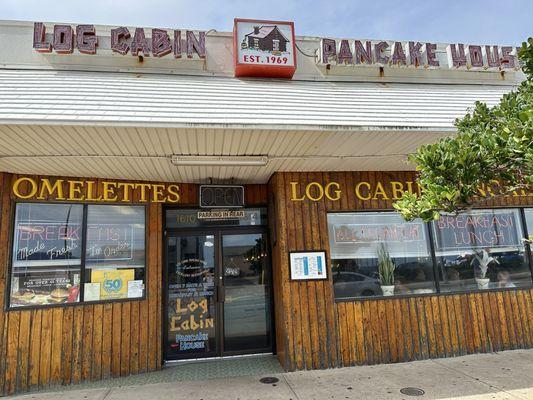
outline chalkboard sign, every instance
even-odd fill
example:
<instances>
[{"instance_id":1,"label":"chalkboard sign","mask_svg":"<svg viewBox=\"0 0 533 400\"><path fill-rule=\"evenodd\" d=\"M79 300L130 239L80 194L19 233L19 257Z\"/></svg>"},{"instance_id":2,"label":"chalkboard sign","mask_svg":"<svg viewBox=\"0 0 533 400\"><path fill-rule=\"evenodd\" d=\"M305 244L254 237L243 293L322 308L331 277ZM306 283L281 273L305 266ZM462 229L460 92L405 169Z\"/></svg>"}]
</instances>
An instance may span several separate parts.
<instances>
[{"instance_id":1,"label":"chalkboard sign","mask_svg":"<svg viewBox=\"0 0 533 400\"><path fill-rule=\"evenodd\" d=\"M244 207L244 187L237 185L200 185L200 207L207 208L235 208Z\"/></svg>"}]
</instances>

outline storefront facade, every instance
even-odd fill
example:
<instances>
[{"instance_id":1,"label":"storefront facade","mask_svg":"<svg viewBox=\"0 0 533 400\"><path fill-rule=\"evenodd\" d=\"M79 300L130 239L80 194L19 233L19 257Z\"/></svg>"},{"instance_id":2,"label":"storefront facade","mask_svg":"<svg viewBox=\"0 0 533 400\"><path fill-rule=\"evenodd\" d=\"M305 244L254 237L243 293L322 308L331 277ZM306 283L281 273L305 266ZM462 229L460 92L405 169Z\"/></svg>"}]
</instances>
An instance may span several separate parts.
<instances>
[{"instance_id":1,"label":"storefront facade","mask_svg":"<svg viewBox=\"0 0 533 400\"><path fill-rule=\"evenodd\" d=\"M396 362L529 347L533 346L533 259L527 239L533 234L533 196L525 190L492 199L478 209L460 216L443 216L437 223L405 222L393 211L392 203L405 190L417 193L416 176L404 157L417 146L453 132L452 121L477 99L493 103L522 79L512 46L467 46L463 65L464 45L415 44L294 37L294 25L283 22L236 20L234 34L153 30L149 41L141 28L5 23L0 35L14 41L0 72L1 86L0 136L5 149L1 157L0 284L2 307L0 314L0 393L5 394L158 370L169 361L274 352L285 370L312 369ZM379 279L378 264L391 264L392 285ZM481 187L480 193L492 193L492 187Z\"/></svg>"}]
</instances>

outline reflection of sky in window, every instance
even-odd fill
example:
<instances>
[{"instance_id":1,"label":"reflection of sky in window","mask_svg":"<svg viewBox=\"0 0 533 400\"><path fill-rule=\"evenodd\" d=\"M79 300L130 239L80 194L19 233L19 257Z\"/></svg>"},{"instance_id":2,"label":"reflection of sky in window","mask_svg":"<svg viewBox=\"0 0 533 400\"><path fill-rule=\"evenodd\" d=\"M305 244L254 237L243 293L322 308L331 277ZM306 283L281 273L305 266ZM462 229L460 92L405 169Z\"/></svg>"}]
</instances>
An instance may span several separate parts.
<instances>
[{"instance_id":1,"label":"reflection of sky in window","mask_svg":"<svg viewBox=\"0 0 533 400\"><path fill-rule=\"evenodd\" d=\"M178 237L177 242L177 263L186 259L192 259L196 258L205 262L207 266L212 267L214 266L214 256L215 246L206 245L206 242L213 243L214 241L214 236L210 235L193 235L187 236Z\"/></svg>"},{"instance_id":2,"label":"reflection of sky in window","mask_svg":"<svg viewBox=\"0 0 533 400\"><path fill-rule=\"evenodd\" d=\"M406 222L398 213L390 212L375 212L361 213L330 213L327 217L332 259L353 258L367 258L372 259L377 258L377 247L380 242L385 242L391 257L427 257L429 253L425 232L425 228L421 220ZM360 230L360 240L349 240L336 242L335 237L335 229L343 226Z\"/></svg>"},{"instance_id":3,"label":"reflection of sky in window","mask_svg":"<svg viewBox=\"0 0 533 400\"><path fill-rule=\"evenodd\" d=\"M518 209L492 209L474 210L457 215L445 215L438 221L432 223L435 240L437 255L455 254L460 249L470 254L472 249L487 249L491 252L516 250L523 247L520 241L522 233L522 226Z\"/></svg>"},{"instance_id":4,"label":"reflection of sky in window","mask_svg":"<svg viewBox=\"0 0 533 400\"><path fill-rule=\"evenodd\" d=\"M104 264L132 266L136 265L143 266L145 257L144 255L145 241L145 209L143 206L101 205L89 205L87 219L88 226L87 231L87 264ZM124 243L128 245L120 250L115 256L111 255L105 256L101 253L91 253L91 251L97 251L106 248L112 248ZM107 228L111 232L106 232Z\"/></svg>"},{"instance_id":5,"label":"reflection of sky in window","mask_svg":"<svg viewBox=\"0 0 533 400\"><path fill-rule=\"evenodd\" d=\"M533 208L527 208L529 209L525 209L525 213L527 229L529 237L531 238L533 235Z\"/></svg>"},{"instance_id":6,"label":"reflection of sky in window","mask_svg":"<svg viewBox=\"0 0 533 400\"><path fill-rule=\"evenodd\" d=\"M37 203L35 204L18 204L16 210L17 220L36 221L48 221L62 223L66 222L68 217L70 222L81 222L82 216L82 205L52 204L47 204Z\"/></svg>"},{"instance_id":7,"label":"reflection of sky in window","mask_svg":"<svg viewBox=\"0 0 533 400\"><path fill-rule=\"evenodd\" d=\"M65 204L21 203L16 205L16 220L13 247L13 266L44 266L52 264L71 265L79 265L81 257L81 250L83 206L79 205Z\"/></svg>"}]
</instances>

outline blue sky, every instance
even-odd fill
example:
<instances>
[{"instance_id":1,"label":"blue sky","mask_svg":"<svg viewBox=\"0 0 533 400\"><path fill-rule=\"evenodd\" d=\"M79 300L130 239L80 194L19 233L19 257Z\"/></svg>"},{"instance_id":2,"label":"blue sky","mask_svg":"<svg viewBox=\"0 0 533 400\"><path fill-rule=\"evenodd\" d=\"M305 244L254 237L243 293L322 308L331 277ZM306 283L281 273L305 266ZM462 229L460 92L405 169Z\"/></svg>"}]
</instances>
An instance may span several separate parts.
<instances>
[{"instance_id":1,"label":"blue sky","mask_svg":"<svg viewBox=\"0 0 533 400\"><path fill-rule=\"evenodd\" d=\"M297 35L305 35L337 37L360 39L415 40L437 42L460 42L476 44L504 44L517 45L528 36L533 36L533 0L462 0L417 1L405 0L317 0L313 1L289 0L138 0L0 0L0 19L11 19L50 22L65 22L171 28L189 28L203 30L215 29L221 31L231 31L233 17L264 19L290 20L295 22Z\"/></svg>"}]
</instances>

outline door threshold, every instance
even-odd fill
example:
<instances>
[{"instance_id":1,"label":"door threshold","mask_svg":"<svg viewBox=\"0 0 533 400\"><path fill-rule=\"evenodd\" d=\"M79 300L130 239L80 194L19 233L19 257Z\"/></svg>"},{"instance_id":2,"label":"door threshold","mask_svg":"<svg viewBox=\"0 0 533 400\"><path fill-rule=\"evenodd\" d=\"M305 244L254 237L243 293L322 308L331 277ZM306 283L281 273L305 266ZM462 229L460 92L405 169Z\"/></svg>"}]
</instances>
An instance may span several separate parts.
<instances>
[{"instance_id":1,"label":"door threshold","mask_svg":"<svg viewBox=\"0 0 533 400\"><path fill-rule=\"evenodd\" d=\"M211 357L195 358L176 360L165 360L164 365L171 365L188 363L195 362L205 362L228 359L243 358L262 356L274 355L271 351L266 353L262 353L244 354L237 355L221 356Z\"/></svg>"}]
</instances>

